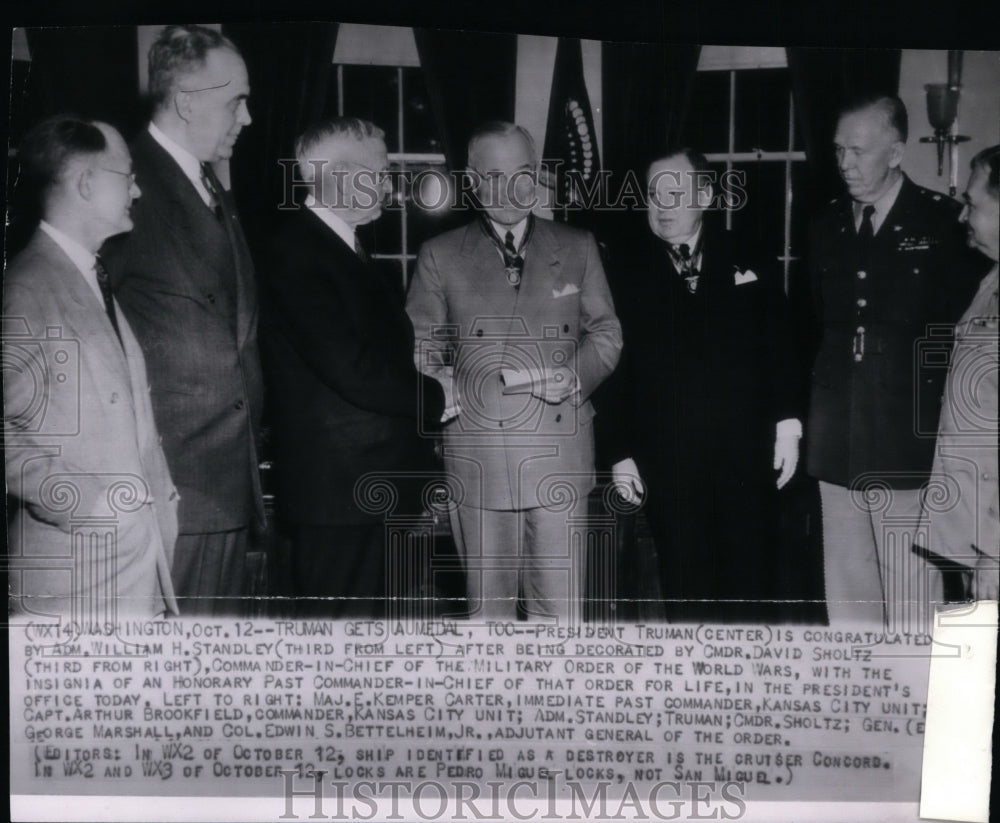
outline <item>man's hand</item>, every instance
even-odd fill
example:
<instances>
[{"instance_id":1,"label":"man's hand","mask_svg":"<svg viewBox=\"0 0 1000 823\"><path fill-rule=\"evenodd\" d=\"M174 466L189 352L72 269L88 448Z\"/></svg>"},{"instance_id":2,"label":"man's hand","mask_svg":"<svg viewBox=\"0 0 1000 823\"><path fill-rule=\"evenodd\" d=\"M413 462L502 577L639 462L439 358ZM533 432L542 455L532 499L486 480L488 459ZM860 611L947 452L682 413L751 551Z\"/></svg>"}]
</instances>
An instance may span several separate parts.
<instances>
[{"instance_id":1,"label":"man's hand","mask_svg":"<svg viewBox=\"0 0 1000 823\"><path fill-rule=\"evenodd\" d=\"M533 381L531 394L549 404L559 404L577 393L579 387L576 376L570 368L564 366L545 371L542 381Z\"/></svg>"},{"instance_id":2,"label":"man's hand","mask_svg":"<svg viewBox=\"0 0 1000 823\"><path fill-rule=\"evenodd\" d=\"M634 459L628 458L614 464L612 468L613 482L617 489L625 501L631 504L638 504L645 495L645 486L639 475Z\"/></svg>"},{"instance_id":3,"label":"man's hand","mask_svg":"<svg viewBox=\"0 0 1000 823\"><path fill-rule=\"evenodd\" d=\"M440 422L443 424L458 416L461 411L460 405L458 399L457 387L453 379L453 369L447 368L442 376L435 376L442 387L445 399L445 408Z\"/></svg>"},{"instance_id":4,"label":"man's hand","mask_svg":"<svg viewBox=\"0 0 1000 823\"><path fill-rule=\"evenodd\" d=\"M975 568L972 586L972 596L974 600L1000 600L1000 571L997 559L981 554Z\"/></svg>"},{"instance_id":5,"label":"man's hand","mask_svg":"<svg viewBox=\"0 0 1000 823\"><path fill-rule=\"evenodd\" d=\"M795 473L799 457L799 442L800 438L796 435L780 435L775 440L773 468L780 471L776 484L778 489L782 489L789 481Z\"/></svg>"}]
</instances>

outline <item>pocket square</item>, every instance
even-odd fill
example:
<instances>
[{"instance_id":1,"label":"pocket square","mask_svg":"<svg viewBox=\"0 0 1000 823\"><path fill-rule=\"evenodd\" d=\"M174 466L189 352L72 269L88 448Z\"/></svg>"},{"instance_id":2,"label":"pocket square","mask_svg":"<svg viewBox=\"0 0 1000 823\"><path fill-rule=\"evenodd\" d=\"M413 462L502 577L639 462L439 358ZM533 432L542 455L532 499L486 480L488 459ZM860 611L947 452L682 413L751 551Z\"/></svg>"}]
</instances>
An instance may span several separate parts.
<instances>
[{"instance_id":1,"label":"pocket square","mask_svg":"<svg viewBox=\"0 0 1000 823\"><path fill-rule=\"evenodd\" d=\"M553 288L552 294L553 298L559 298L568 296L579 293L579 289L574 283L568 283L560 288Z\"/></svg>"},{"instance_id":2,"label":"pocket square","mask_svg":"<svg viewBox=\"0 0 1000 823\"><path fill-rule=\"evenodd\" d=\"M734 275L734 279L735 285L741 285L757 281L757 275L751 270L748 269L743 272L736 271Z\"/></svg>"}]
</instances>

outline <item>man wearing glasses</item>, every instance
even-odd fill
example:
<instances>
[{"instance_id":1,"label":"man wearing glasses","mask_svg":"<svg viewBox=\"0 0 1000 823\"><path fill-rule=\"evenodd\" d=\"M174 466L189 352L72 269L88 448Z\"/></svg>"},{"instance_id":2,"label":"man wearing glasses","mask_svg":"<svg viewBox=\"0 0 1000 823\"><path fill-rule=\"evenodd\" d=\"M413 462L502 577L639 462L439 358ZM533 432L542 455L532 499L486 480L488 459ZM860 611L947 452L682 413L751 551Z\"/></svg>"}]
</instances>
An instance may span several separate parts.
<instances>
[{"instance_id":1,"label":"man wearing glasses","mask_svg":"<svg viewBox=\"0 0 1000 823\"><path fill-rule=\"evenodd\" d=\"M139 195L128 150L120 134L108 125L61 115L39 124L26 136L19 153L21 176L41 198L43 219L28 246L10 263L4 282L4 421L7 488L13 503L9 519L12 594L16 611L33 616L60 615L83 629L106 626L120 616L153 617L176 609L169 564L177 532L177 497L155 427L142 351L110 289L107 273L97 252L105 238L132 230L131 206Z\"/></svg>"},{"instance_id":2,"label":"man wearing glasses","mask_svg":"<svg viewBox=\"0 0 1000 823\"><path fill-rule=\"evenodd\" d=\"M288 214L269 246L267 301L261 340L272 405L278 509L292 542L289 573L298 616L386 618L387 572L385 515L420 515L420 489L427 485L433 465L432 445L419 432L439 423L446 404L440 383L417 372L413 362L413 329L404 309L401 290L372 265L355 229L379 218L387 188L387 156L383 130L362 119L339 117L307 130L296 142L297 167L310 192L303 207ZM372 505L368 483L393 491L394 505Z\"/></svg>"},{"instance_id":3,"label":"man wearing glasses","mask_svg":"<svg viewBox=\"0 0 1000 823\"><path fill-rule=\"evenodd\" d=\"M149 56L149 89L154 108L152 121L131 147L139 184L145 195L134 210L135 231L108 244L105 254L115 291L143 349L149 368L154 412L172 474L180 492L180 533L173 565L174 583L184 614L245 614L245 558L252 526L264 524L256 444L262 405L262 383L257 346L257 305L253 267L230 193L220 183L211 164L229 158L241 129L249 124L247 68L233 44L216 31L195 26L168 26L151 48Z\"/></svg>"},{"instance_id":4,"label":"man wearing glasses","mask_svg":"<svg viewBox=\"0 0 1000 823\"><path fill-rule=\"evenodd\" d=\"M621 333L594 238L586 232L534 217L538 160L531 135L515 124L496 122L481 126L469 140L467 171L475 181L481 214L470 224L427 241L421 249L406 305L416 332L418 369L442 381L450 403L444 430L444 465L454 489L453 533L465 566L470 612L477 618L515 620L519 593L529 619L567 619L576 614L583 582L583 557L571 549L573 533L586 515L586 498L595 483L591 393L614 370L621 348Z\"/></svg>"}]
</instances>

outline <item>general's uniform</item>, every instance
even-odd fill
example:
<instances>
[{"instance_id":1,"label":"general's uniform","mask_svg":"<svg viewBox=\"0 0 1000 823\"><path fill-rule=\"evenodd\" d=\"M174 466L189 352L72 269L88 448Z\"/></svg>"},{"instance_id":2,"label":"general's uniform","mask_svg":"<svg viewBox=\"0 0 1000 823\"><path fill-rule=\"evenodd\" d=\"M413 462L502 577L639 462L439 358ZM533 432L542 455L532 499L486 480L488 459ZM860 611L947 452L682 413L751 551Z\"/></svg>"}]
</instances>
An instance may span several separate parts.
<instances>
[{"instance_id":1,"label":"general's uniform","mask_svg":"<svg viewBox=\"0 0 1000 823\"><path fill-rule=\"evenodd\" d=\"M922 624L920 610L903 613L904 604L927 604L939 586L929 565L915 560L910 553L919 514L919 492L931 468L943 385L954 323L971 296L966 246L958 222L958 203L915 184L904 175L893 204L879 220L867 249L859 237L861 221L849 196L833 200L811 226L809 261L814 302L822 327L822 338L811 376L810 408L806 434L807 470L821 482L827 603L831 621L851 620L880 624L887 618L895 631ZM895 608L885 612L884 600Z\"/></svg>"},{"instance_id":2,"label":"general's uniform","mask_svg":"<svg viewBox=\"0 0 1000 823\"><path fill-rule=\"evenodd\" d=\"M521 283L512 286L488 223L478 220L426 242L421 249L406 305L416 332L418 369L456 387L461 414L444 428L444 466L455 488L456 514L452 522L466 564L470 598L488 611L512 616L518 571L528 609L537 615L567 614L583 583L583 559L569 556L570 531L585 510L586 497L595 483L591 393L615 368L621 348L621 333L596 245L588 232L530 217ZM526 393L505 393L500 370L508 369L521 374L548 367L578 381L579 394L558 404L549 404Z\"/></svg>"}]
</instances>

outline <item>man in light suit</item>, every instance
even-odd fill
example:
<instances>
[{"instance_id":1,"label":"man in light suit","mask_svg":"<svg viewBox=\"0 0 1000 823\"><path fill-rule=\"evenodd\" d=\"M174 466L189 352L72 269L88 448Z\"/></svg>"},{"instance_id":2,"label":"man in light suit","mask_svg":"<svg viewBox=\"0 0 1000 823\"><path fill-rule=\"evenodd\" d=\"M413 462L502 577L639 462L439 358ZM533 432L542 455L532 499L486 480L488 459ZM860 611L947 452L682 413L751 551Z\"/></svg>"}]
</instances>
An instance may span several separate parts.
<instances>
[{"instance_id":1,"label":"man in light suit","mask_svg":"<svg viewBox=\"0 0 1000 823\"><path fill-rule=\"evenodd\" d=\"M139 193L126 144L113 127L59 116L39 124L26 137L19 154L23 178L39 185L43 218L28 246L12 261L5 275L3 308L5 361L4 379L6 479L13 506L8 525L13 591L18 610L33 616L59 615L82 627L104 627L120 616L153 616L177 609L168 569L177 533L177 497L155 429L142 351L112 295L106 273L96 253L106 237L131 230L130 206Z\"/></svg>"},{"instance_id":2,"label":"man in light suit","mask_svg":"<svg viewBox=\"0 0 1000 823\"><path fill-rule=\"evenodd\" d=\"M621 334L596 244L587 232L533 217L538 160L530 134L516 125L497 122L483 126L470 138L467 169L476 181L481 215L466 226L434 238L422 246L406 304L417 336L417 367L443 382L452 420L444 429L444 466L455 484L456 502L452 525L465 566L470 606L478 617L515 619L519 584L529 618L571 617L578 606L583 580L583 557L571 554L571 532L586 513L586 496L595 483L591 393L614 370L621 348Z\"/></svg>"},{"instance_id":3,"label":"man in light suit","mask_svg":"<svg viewBox=\"0 0 1000 823\"><path fill-rule=\"evenodd\" d=\"M421 514L420 496L408 494L428 482L434 463L431 442L420 434L438 423L445 408L441 384L415 369L413 329L404 309L401 284L392 282L368 260L355 229L380 217L388 164L383 132L368 121L340 117L311 128L297 140L296 154L301 175L312 187L304 207L288 215L270 243L262 344L268 386L272 399L278 510L292 531L292 576L299 615L386 617L386 515ZM399 495L390 512L366 504L365 480L389 482Z\"/></svg>"},{"instance_id":4,"label":"man in light suit","mask_svg":"<svg viewBox=\"0 0 1000 823\"><path fill-rule=\"evenodd\" d=\"M247 68L232 43L214 31L194 26L169 26L150 49L149 87L155 110L150 125L131 145L137 177L144 194L134 211L135 231L110 243L105 253L116 294L144 350L150 374L154 411L171 471L181 493L179 537L173 570L175 587L187 614L240 614L246 612L246 553L252 528L264 524L257 449L263 390L257 346L257 305L254 270L230 192L221 185L211 164L229 158L241 129L249 124Z\"/></svg>"},{"instance_id":5,"label":"man in light suit","mask_svg":"<svg viewBox=\"0 0 1000 823\"><path fill-rule=\"evenodd\" d=\"M964 196L964 207L959 219L967 225L969 245L988 257L994 263L980 283L976 295L956 325L955 344L945 385L931 480L923 501L922 521L918 539L934 558L945 557L966 573L967 589L959 594L977 600L997 600L1000 589L1000 482L998 478L998 313L998 261L1000 257L1000 145L981 150L971 161L972 172Z\"/></svg>"},{"instance_id":6,"label":"man in light suit","mask_svg":"<svg viewBox=\"0 0 1000 823\"><path fill-rule=\"evenodd\" d=\"M626 349L611 394L614 411L601 420L617 486L632 497L643 498L657 552L665 611L672 620L763 620L777 615L778 601L791 595L781 587L778 548L779 494L796 470L802 430L789 314L781 282L755 247L739 242L723 226L717 200L721 195L703 154L685 147L651 163L647 176L649 237L628 250L616 268L616 301L623 326Z\"/></svg>"}]
</instances>

